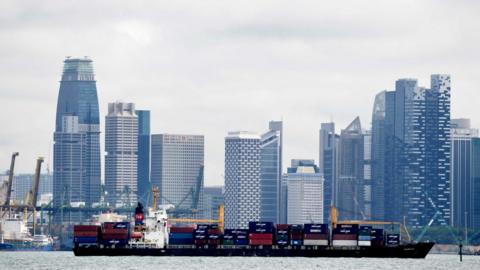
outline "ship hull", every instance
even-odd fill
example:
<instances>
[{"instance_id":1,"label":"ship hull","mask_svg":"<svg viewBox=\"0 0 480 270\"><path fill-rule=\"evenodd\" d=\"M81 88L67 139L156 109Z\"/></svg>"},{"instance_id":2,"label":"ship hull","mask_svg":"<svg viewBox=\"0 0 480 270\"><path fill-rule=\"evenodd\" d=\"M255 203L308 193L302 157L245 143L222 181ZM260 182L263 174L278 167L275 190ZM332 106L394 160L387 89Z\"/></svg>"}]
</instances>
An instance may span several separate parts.
<instances>
[{"instance_id":1,"label":"ship hull","mask_svg":"<svg viewBox=\"0 0 480 270\"><path fill-rule=\"evenodd\" d=\"M248 257L252 256L265 257L364 257L387 258L425 258L435 243L418 243L416 244L407 244L394 247L330 247L318 247L315 249L284 249L268 247L261 248L243 247L231 247L225 246L214 248L173 247L164 249L146 248L133 248L129 247L121 248L76 247L72 250L76 256L211 256L220 257L239 256Z\"/></svg>"}]
</instances>

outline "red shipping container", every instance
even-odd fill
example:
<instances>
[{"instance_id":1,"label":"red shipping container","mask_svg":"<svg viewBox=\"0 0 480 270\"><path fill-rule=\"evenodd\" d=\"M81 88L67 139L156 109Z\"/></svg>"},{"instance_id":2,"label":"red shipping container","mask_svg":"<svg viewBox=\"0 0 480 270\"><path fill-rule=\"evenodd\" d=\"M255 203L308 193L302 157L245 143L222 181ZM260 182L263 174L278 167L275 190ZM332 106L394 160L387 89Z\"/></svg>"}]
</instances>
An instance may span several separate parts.
<instances>
[{"instance_id":1,"label":"red shipping container","mask_svg":"<svg viewBox=\"0 0 480 270\"><path fill-rule=\"evenodd\" d=\"M249 242L250 245L272 245L272 240L266 239L250 239Z\"/></svg>"},{"instance_id":2,"label":"red shipping container","mask_svg":"<svg viewBox=\"0 0 480 270\"><path fill-rule=\"evenodd\" d=\"M195 239L194 242L195 245L206 245L207 241L208 240L202 239Z\"/></svg>"},{"instance_id":3,"label":"red shipping container","mask_svg":"<svg viewBox=\"0 0 480 270\"><path fill-rule=\"evenodd\" d=\"M195 228L189 227L171 227L170 230L171 233L193 233L194 229Z\"/></svg>"},{"instance_id":4,"label":"red shipping container","mask_svg":"<svg viewBox=\"0 0 480 270\"><path fill-rule=\"evenodd\" d=\"M102 232L102 234L128 234L128 230L124 229L103 229Z\"/></svg>"},{"instance_id":5,"label":"red shipping container","mask_svg":"<svg viewBox=\"0 0 480 270\"><path fill-rule=\"evenodd\" d=\"M98 231L75 231L74 233L74 237L98 237Z\"/></svg>"},{"instance_id":6,"label":"red shipping container","mask_svg":"<svg viewBox=\"0 0 480 270\"><path fill-rule=\"evenodd\" d=\"M304 239L313 240L328 240L328 234L304 234Z\"/></svg>"},{"instance_id":7,"label":"red shipping container","mask_svg":"<svg viewBox=\"0 0 480 270\"><path fill-rule=\"evenodd\" d=\"M129 235L127 234L102 234L102 239L107 239L105 240L112 239L128 239Z\"/></svg>"},{"instance_id":8,"label":"red shipping container","mask_svg":"<svg viewBox=\"0 0 480 270\"><path fill-rule=\"evenodd\" d=\"M214 239L216 240L212 239L209 239L208 242L209 245L220 245L220 240L218 239Z\"/></svg>"},{"instance_id":9,"label":"red shipping container","mask_svg":"<svg viewBox=\"0 0 480 270\"><path fill-rule=\"evenodd\" d=\"M216 234L214 235L218 234L221 234L221 231L218 229L209 229L208 232L208 234Z\"/></svg>"},{"instance_id":10,"label":"red shipping container","mask_svg":"<svg viewBox=\"0 0 480 270\"><path fill-rule=\"evenodd\" d=\"M290 238L291 239L296 240L300 240L303 239L303 233L299 232L292 232L289 234Z\"/></svg>"},{"instance_id":11,"label":"red shipping container","mask_svg":"<svg viewBox=\"0 0 480 270\"><path fill-rule=\"evenodd\" d=\"M289 227L288 224L277 224L276 226L277 230L288 230Z\"/></svg>"},{"instance_id":12,"label":"red shipping container","mask_svg":"<svg viewBox=\"0 0 480 270\"><path fill-rule=\"evenodd\" d=\"M250 233L249 235L249 239L262 240L271 240L273 239L273 235L268 233Z\"/></svg>"},{"instance_id":13,"label":"red shipping container","mask_svg":"<svg viewBox=\"0 0 480 270\"><path fill-rule=\"evenodd\" d=\"M74 232L87 231L99 231L97 230L101 227L94 225L74 225Z\"/></svg>"},{"instance_id":14,"label":"red shipping container","mask_svg":"<svg viewBox=\"0 0 480 270\"><path fill-rule=\"evenodd\" d=\"M353 234L333 234L332 236L332 240L357 240L357 235Z\"/></svg>"}]
</instances>

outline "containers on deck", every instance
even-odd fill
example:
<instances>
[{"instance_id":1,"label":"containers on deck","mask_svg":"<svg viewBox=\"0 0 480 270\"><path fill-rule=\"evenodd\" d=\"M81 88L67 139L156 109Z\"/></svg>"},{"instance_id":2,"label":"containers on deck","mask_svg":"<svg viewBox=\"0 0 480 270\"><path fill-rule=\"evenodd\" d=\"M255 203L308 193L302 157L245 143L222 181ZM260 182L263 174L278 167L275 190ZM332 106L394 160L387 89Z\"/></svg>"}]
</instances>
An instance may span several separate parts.
<instances>
[{"instance_id":1,"label":"containers on deck","mask_svg":"<svg viewBox=\"0 0 480 270\"><path fill-rule=\"evenodd\" d=\"M104 222L101 227L101 244L108 246L123 246L127 244L130 237L130 222Z\"/></svg>"},{"instance_id":2,"label":"containers on deck","mask_svg":"<svg viewBox=\"0 0 480 270\"><path fill-rule=\"evenodd\" d=\"M326 224L305 224L304 226L303 245L308 246L327 246L329 242L329 234L328 225Z\"/></svg>"},{"instance_id":3,"label":"containers on deck","mask_svg":"<svg viewBox=\"0 0 480 270\"><path fill-rule=\"evenodd\" d=\"M387 240L386 245L389 246L398 246L400 243L400 235L398 234L387 234Z\"/></svg>"},{"instance_id":4,"label":"containers on deck","mask_svg":"<svg viewBox=\"0 0 480 270\"><path fill-rule=\"evenodd\" d=\"M94 225L74 225L74 244L77 245L91 245L96 244L99 242L100 234L100 226Z\"/></svg>"},{"instance_id":5,"label":"containers on deck","mask_svg":"<svg viewBox=\"0 0 480 270\"><path fill-rule=\"evenodd\" d=\"M274 227L273 222L249 222L248 239L250 245L255 246L272 245L273 243L273 233Z\"/></svg>"},{"instance_id":6,"label":"containers on deck","mask_svg":"<svg viewBox=\"0 0 480 270\"><path fill-rule=\"evenodd\" d=\"M276 243L278 246L283 247L288 246L290 241L289 236L289 232L290 232L288 224L277 224L276 229Z\"/></svg>"},{"instance_id":7,"label":"containers on deck","mask_svg":"<svg viewBox=\"0 0 480 270\"><path fill-rule=\"evenodd\" d=\"M371 245L374 246L384 246L384 230L382 229L376 229L372 228L371 233Z\"/></svg>"},{"instance_id":8,"label":"containers on deck","mask_svg":"<svg viewBox=\"0 0 480 270\"><path fill-rule=\"evenodd\" d=\"M288 243L292 246L299 246L303 245L303 224L290 224L289 227L289 236L290 242Z\"/></svg>"},{"instance_id":9,"label":"containers on deck","mask_svg":"<svg viewBox=\"0 0 480 270\"><path fill-rule=\"evenodd\" d=\"M357 246L358 242L357 238L359 227L357 224L337 224L337 227L333 229L332 234L332 245L335 246Z\"/></svg>"},{"instance_id":10,"label":"containers on deck","mask_svg":"<svg viewBox=\"0 0 480 270\"><path fill-rule=\"evenodd\" d=\"M192 227L170 227L169 240L169 244L172 245L192 245L194 240L193 241L193 236L194 228Z\"/></svg>"},{"instance_id":11,"label":"containers on deck","mask_svg":"<svg viewBox=\"0 0 480 270\"><path fill-rule=\"evenodd\" d=\"M361 246L371 246L371 236L372 226L361 226L359 227L358 240L358 245Z\"/></svg>"}]
</instances>

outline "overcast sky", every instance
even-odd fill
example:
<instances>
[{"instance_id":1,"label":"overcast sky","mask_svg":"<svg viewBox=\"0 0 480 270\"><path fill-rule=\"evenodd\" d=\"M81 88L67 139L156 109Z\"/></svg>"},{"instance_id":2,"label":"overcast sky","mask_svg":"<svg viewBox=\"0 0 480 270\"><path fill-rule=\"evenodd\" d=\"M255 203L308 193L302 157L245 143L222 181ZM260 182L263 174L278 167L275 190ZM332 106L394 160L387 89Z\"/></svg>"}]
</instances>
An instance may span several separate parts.
<instances>
[{"instance_id":1,"label":"overcast sky","mask_svg":"<svg viewBox=\"0 0 480 270\"><path fill-rule=\"evenodd\" d=\"M135 103L138 109L151 109L152 133L204 134L205 140L206 185L223 184L224 138L228 131L241 130L265 132L270 120L284 120L284 167L293 158L318 159L318 131L321 122L335 121L337 129L344 128L358 115L364 128L370 129L372 107L375 94L384 89L392 89L397 78L418 78L420 85L430 87L430 73L448 73L452 75L452 117L471 117L474 127L480 127L478 88L480 81L480 1L291 1L130 1L123 4L118 1L17 1L1 0L0 8L0 170L8 170L11 152L20 151L16 172L33 173L36 156L44 156L52 169L52 150L56 104L63 61L66 56L91 57L94 62L101 113L102 138L107 104L116 100Z\"/></svg>"}]
</instances>

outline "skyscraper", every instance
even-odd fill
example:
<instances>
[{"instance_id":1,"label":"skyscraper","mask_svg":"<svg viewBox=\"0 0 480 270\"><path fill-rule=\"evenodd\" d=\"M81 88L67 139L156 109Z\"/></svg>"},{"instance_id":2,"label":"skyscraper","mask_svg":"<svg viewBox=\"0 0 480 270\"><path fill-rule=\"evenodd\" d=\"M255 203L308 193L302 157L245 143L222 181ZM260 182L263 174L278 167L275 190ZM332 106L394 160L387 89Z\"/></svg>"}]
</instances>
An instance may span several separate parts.
<instances>
[{"instance_id":1,"label":"skyscraper","mask_svg":"<svg viewBox=\"0 0 480 270\"><path fill-rule=\"evenodd\" d=\"M380 185L385 194L381 195L374 190L374 197L384 197L379 207L374 204L374 215L381 214L383 207L383 215L390 220L402 222L405 216L408 225L415 227L421 227L428 223L438 210L441 214L434 219L435 224L444 225L449 222L451 209L450 175L450 75L431 75L431 89L419 87L416 79L397 79L394 93L386 92L385 96L384 107L376 111L374 107L373 132L373 162L374 185ZM380 164L384 164L383 171Z\"/></svg>"},{"instance_id":2,"label":"skyscraper","mask_svg":"<svg viewBox=\"0 0 480 270\"><path fill-rule=\"evenodd\" d=\"M341 131L339 146L338 168L339 168L335 195L336 205L343 220L344 219L351 219L356 220L365 218L364 207L364 139L362 132L361 125L359 117L356 117L347 127Z\"/></svg>"},{"instance_id":3,"label":"skyscraper","mask_svg":"<svg viewBox=\"0 0 480 270\"><path fill-rule=\"evenodd\" d=\"M204 181L203 175L204 163L204 135L199 135L154 134L152 137L152 143L151 184L159 189L160 201L163 204L171 204L175 206L177 210L183 210L202 209Z\"/></svg>"},{"instance_id":4,"label":"skyscraper","mask_svg":"<svg viewBox=\"0 0 480 270\"><path fill-rule=\"evenodd\" d=\"M64 62L63 72L60 84L56 114L56 124L54 136L54 180L53 199L55 207L76 202L88 205L100 201L101 170L100 157L100 147L99 136L100 132L99 117L99 110L96 85L92 64L92 60L88 59L67 58Z\"/></svg>"},{"instance_id":5,"label":"skyscraper","mask_svg":"<svg viewBox=\"0 0 480 270\"><path fill-rule=\"evenodd\" d=\"M260 157L261 151L261 139L259 135L255 133L243 132L230 132L225 139L225 228L229 229L240 228L248 228L248 222L251 221L259 220L260 216L260 197L261 193L260 180L260 167L261 161Z\"/></svg>"},{"instance_id":6,"label":"skyscraper","mask_svg":"<svg viewBox=\"0 0 480 270\"><path fill-rule=\"evenodd\" d=\"M261 179L260 184L261 194L260 217L261 221L267 221L277 223L279 222L280 209L280 186L282 171L282 121L271 121L269 124L269 131L261 136L261 162L260 166L261 172Z\"/></svg>"},{"instance_id":7,"label":"skyscraper","mask_svg":"<svg viewBox=\"0 0 480 270\"><path fill-rule=\"evenodd\" d=\"M470 119L451 119L451 182L452 212L451 225L458 228L474 228L474 221L476 212L480 213L480 195L474 192L480 190L480 182L475 182L474 171L475 165L473 156L476 150L472 144L472 141L479 136L478 130L470 128Z\"/></svg>"},{"instance_id":8,"label":"skyscraper","mask_svg":"<svg viewBox=\"0 0 480 270\"><path fill-rule=\"evenodd\" d=\"M137 160L138 128L138 121L133 102L129 103L115 102L108 105L108 114L106 118L105 147L106 152L105 161L105 186L108 193L107 197L110 204L114 206L134 205L137 201Z\"/></svg>"},{"instance_id":9,"label":"skyscraper","mask_svg":"<svg viewBox=\"0 0 480 270\"><path fill-rule=\"evenodd\" d=\"M223 186L212 186L208 187L204 187L204 195L205 199L204 199L205 218L214 220L219 218L218 217L218 210L220 205L224 203Z\"/></svg>"},{"instance_id":10,"label":"skyscraper","mask_svg":"<svg viewBox=\"0 0 480 270\"><path fill-rule=\"evenodd\" d=\"M324 221L323 204L324 202L323 197L323 177L318 168L314 163L314 160L297 160L295 159L291 161L291 166L283 177L286 184L287 202L287 223L290 224L316 223L320 223Z\"/></svg>"},{"instance_id":11,"label":"skyscraper","mask_svg":"<svg viewBox=\"0 0 480 270\"><path fill-rule=\"evenodd\" d=\"M328 123L321 123L321 127L319 137L319 170L322 175L323 173L324 181L324 186L323 195L324 200L323 204L324 210L324 223L328 223L330 212L330 208L334 199L334 185L336 180L337 160L338 137L335 133L335 124L332 122Z\"/></svg>"},{"instance_id":12,"label":"skyscraper","mask_svg":"<svg viewBox=\"0 0 480 270\"><path fill-rule=\"evenodd\" d=\"M150 111L146 110L135 110L138 118L138 132L137 173L138 178L137 183L138 196L139 200L142 204L147 205L148 198L150 198L151 191L150 178Z\"/></svg>"}]
</instances>

